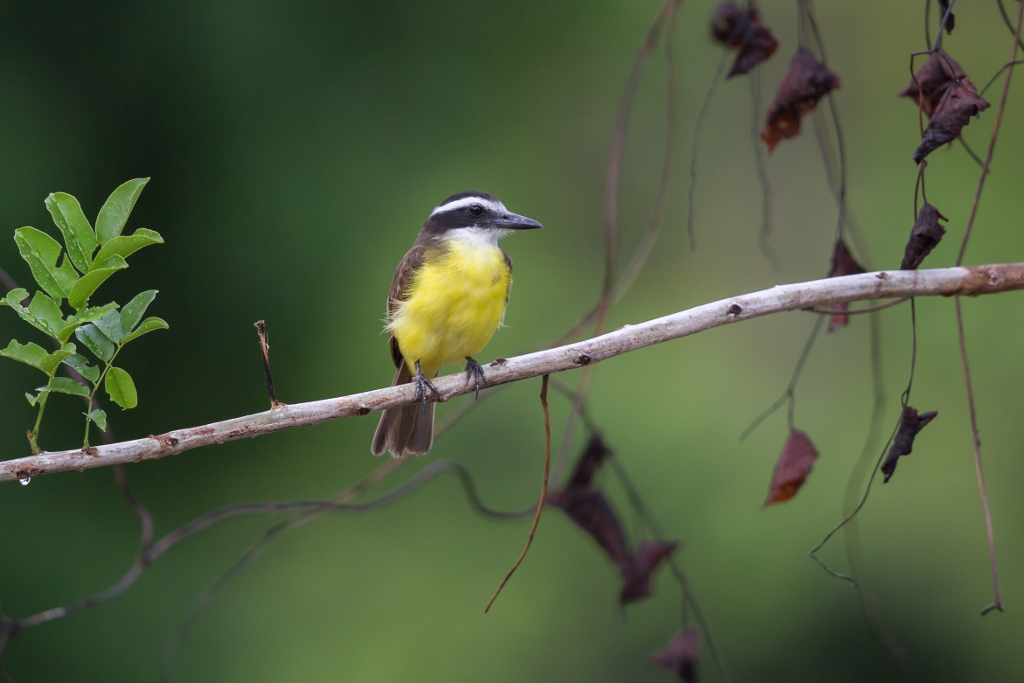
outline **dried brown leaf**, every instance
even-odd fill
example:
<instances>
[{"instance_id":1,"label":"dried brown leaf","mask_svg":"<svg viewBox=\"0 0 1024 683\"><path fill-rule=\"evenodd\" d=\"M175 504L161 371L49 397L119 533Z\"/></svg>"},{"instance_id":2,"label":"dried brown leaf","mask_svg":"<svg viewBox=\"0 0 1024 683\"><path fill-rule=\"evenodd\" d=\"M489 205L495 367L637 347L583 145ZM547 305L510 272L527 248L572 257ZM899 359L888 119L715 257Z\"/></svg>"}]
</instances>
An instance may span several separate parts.
<instances>
[{"instance_id":1,"label":"dried brown leaf","mask_svg":"<svg viewBox=\"0 0 1024 683\"><path fill-rule=\"evenodd\" d=\"M892 444L881 469L884 475L883 483L887 483L894 473L899 458L911 453L914 440L918 433L933 419L937 416L937 411L932 411L925 413L919 414L917 410L908 405L902 409L900 423Z\"/></svg>"},{"instance_id":2,"label":"dried brown leaf","mask_svg":"<svg viewBox=\"0 0 1024 683\"><path fill-rule=\"evenodd\" d=\"M967 78L959 64L942 49L937 52L933 52L919 68L910 82L899 94L900 97L912 98L922 109L927 116L931 117L949 86L958 80Z\"/></svg>"},{"instance_id":3,"label":"dried brown leaf","mask_svg":"<svg viewBox=\"0 0 1024 683\"><path fill-rule=\"evenodd\" d=\"M748 73L755 67L772 56L779 45L768 28L761 24L758 10L752 6L743 11L732 2L725 2L717 7L712 20L712 35L715 40L732 48L738 48L738 54L726 78Z\"/></svg>"},{"instance_id":4,"label":"dried brown leaf","mask_svg":"<svg viewBox=\"0 0 1024 683\"><path fill-rule=\"evenodd\" d=\"M779 86L776 95L767 110L766 122L760 134L771 152L780 140L795 137L799 134L801 117L814 109L821 97L839 87L839 76L833 73L815 59L811 52L803 48L799 48Z\"/></svg>"},{"instance_id":5,"label":"dried brown leaf","mask_svg":"<svg viewBox=\"0 0 1024 683\"><path fill-rule=\"evenodd\" d=\"M750 31L751 15L747 12L740 8L733 2L725 2L717 5L712 19L711 30L712 38L721 44L736 48L740 47L744 41L744 36ZM751 10L756 21L756 10Z\"/></svg>"},{"instance_id":6,"label":"dried brown leaf","mask_svg":"<svg viewBox=\"0 0 1024 683\"><path fill-rule=\"evenodd\" d=\"M950 84L942 96L923 134L921 143L913 156L914 162L919 163L931 152L946 143L951 142L959 136L963 127L969 124L970 118L989 108L990 103L980 96L976 88L968 78L965 77Z\"/></svg>"},{"instance_id":7,"label":"dried brown leaf","mask_svg":"<svg viewBox=\"0 0 1024 683\"><path fill-rule=\"evenodd\" d=\"M612 454L611 450L603 441L600 435L595 433L587 444L576 466L570 479L569 484L588 486L606 458Z\"/></svg>"},{"instance_id":8,"label":"dried brown leaf","mask_svg":"<svg viewBox=\"0 0 1024 683\"><path fill-rule=\"evenodd\" d=\"M835 242L828 278L837 277L867 272L855 259L842 239ZM829 332L846 325L850 322L847 314L849 303L843 302L833 305L834 314L830 317Z\"/></svg>"},{"instance_id":9,"label":"dried brown leaf","mask_svg":"<svg viewBox=\"0 0 1024 683\"><path fill-rule=\"evenodd\" d=\"M951 34L955 26L955 16L951 11L945 24L945 29L947 34ZM940 23L941 19L949 9L950 4L949 0L939 0L940 14Z\"/></svg>"},{"instance_id":10,"label":"dried brown leaf","mask_svg":"<svg viewBox=\"0 0 1024 683\"><path fill-rule=\"evenodd\" d=\"M939 223L939 219L948 220L933 206L926 202L920 211L905 249L905 253L900 268L906 270L912 270L917 269L924 259L940 241L945 233L945 228Z\"/></svg>"},{"instance_id":11,"label":"dried brown leaf","mask_svg":"<svg viewBox=\"0 0 1024 683\"><path fill-rule=\"evenodd\" d=\"M653 540L640 543L636 551L620 568L620 572L623 578L623 584L620 594L620 604L628 604L650 595L650 581L653 571L679 546L677 541L669 541Z\"/></svg>"},{"instance_id":12,"label":"dried brown leaf","mask_svg":"<svg viewBox=\"0 0 1024 683\"><path fill-rule=\"evenodd\" d=\"M548 495L547 501L553 506L563 510L580 528L594 539L615 564L623 580L619 601L624 604L638 600L649 595L651 574L662 561L675 550L678 542L654 540L641 543L635 553L631 552L622 527L614 511L602 492L590 485L594 476L604 461L612 452L598 435L594 435L588 443L581 456L569 481L562 490Z\"/></svg>"},{"instance_id":13,"label":"dried brown leaf","mask_svg":"<svg viewBox=\"0 0 1024 683\"><path fill-rule=\"evenodd\" d=\"M630 558L622 528L614 512L601 492L582 485L571 484L561 491L548 496L548 503L561 509L582 529L591 536L609 556L617 566L622 567Z\"/></svg>"},{"instance_id":14,"label":"dried brown leaf","mask_svg":"<svg viewBox=\"0 0 1024 683\"><path fill-rule=\"evenodd\" d=\"M688 628L678 633L666 647L651 656L652 662L668 670L681 680L690 683L694 683L696 679L696 668L699 658L699 636L696 628Z\"/></svg>"},{"instance_id":15,"label":"dried brown leaf","mask_svg":"<svg viewBox=\"0 0 1024 683\"><path fill-rule=\"evenodd\" d=\"M776 463L771 482L769 494L762 507L786 501L794 497L805 481L818 457L818 453L806 433L793 428Z\"/></svg>"},{"instance_id":16,"label":"dried brown leaf","mask_svg":"<svg viewBox=\"0 0 1024 683\"><path fill-rule=\"evenodd\" d=\"M619 567L628 560L629 555L623 531L613 510L601 492L591 487L592 480L604 461L612 452L604 443L600 436L595 434L591 438L580 457L569 481L562 490L549 494L548 501L565 512L575 523L592 536Z\"/></svg>"}]
</instances>

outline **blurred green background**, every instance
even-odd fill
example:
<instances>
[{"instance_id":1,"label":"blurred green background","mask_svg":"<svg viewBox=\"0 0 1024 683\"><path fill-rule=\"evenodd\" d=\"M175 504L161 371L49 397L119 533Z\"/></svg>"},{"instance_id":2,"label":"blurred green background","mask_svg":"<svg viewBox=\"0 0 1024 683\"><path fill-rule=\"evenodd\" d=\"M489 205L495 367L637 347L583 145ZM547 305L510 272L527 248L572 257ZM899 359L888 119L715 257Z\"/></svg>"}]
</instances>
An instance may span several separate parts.
<instances>
[{"instance_id":1,"label":"blurred green background","mask_svg":"<svg viewBox=\"0 0 1024 683\"><path fill-rule=\"evenodd\" d=\"M167 244L142 251L99 294L123 302L145 288L161 290L150 311L172 325L127 349L122 360L139 387L140 408L111 414L114 432L127 439L265 410L267 402L253 321L267 320L278 396L293 403L386 386L393 373L380 323L392 271L432 207L457 190L484 189L547 227L502 243L515 261L516 280L505 324L479 359L509 356L550 342L592 305L601 286L604 173L616 108L630 66L659 2L458 2L0 2L0 234L0 265L25 287L31 278L10 237L23 224L53 230L42 199L58 189L76 195L91 218L113 187L132 177L152 176L128 225L159 230ZM543 518L531 553L488 616L481 609L523 546L529 523L497 524L472 514L454 480L440 479L387 510L364 515L329 515L284 536L218 596L183 643L171 673L180 681L453 680L667 680L647 659L680 628L678 586L661 572L652 598L619 613L615 572L594 544L553 509ZM721 329L618 358L596 367L589 408L667 533L682 541L679 557L735 681L899 680L899 672L869 634L854 590L825 574L806 554L841 517L843 490L864 443L871 407L868 320L820 338L796 391L796 424L809 433L822 455L797 499L765 511L759 509L787 429L781 412L741 443L742 429L783 391L814 319L791 313ZM920 300L914 406L940 411L888 486L876 488L859 521L866 565L880 620L924 681L1024 680L1024 462L1022 445L1024 294L1014 293L963 302L1007 613L979 617L992 592L951 301ZM711 2L684 2L675 30L678 150L666 225L648 267L610 315L614 327L774 284L820 277L826 272L836 215L812 132L781 144L769 160L779 270L759 251L760 195L752 148L750 83L739 78L720 85L700 135L695 212L698 250L691 253L685 234L689 161L696 118L722 53L707 39ZM842 86L836 97L846 138L850 206L877 267L896 267L912 222L918 118L911 103L894 98L909 77L908 52L924 49L923 2L820 3L818 19ZM116 601L19 634L5 651L4 668L15 681L155 681L163 644L197 598L274 520L251 516L229 520L176 546ZM137 551L138 522L104 469L0 486L0 602L12 617L30 615L104 589L123 574ZM155 515L158 536L224 503L325 497L358 481L380 463L368 453L376 415L304 428L128 467L131 488ZM488 400L377 493L441 456L470 468L486 503L506 510L528 506L537 493L544 449L537 379L516 384ZM665 58L659 47L640 84L623 167L620 214L624 255L631 253L649 219L665 144ZM1024 92L1016 82L967 262L1024 261L1019 214ZM980 86L1007 60L1011 41L993 2L961 6L947 48ZM949 221L949 235L925 266L952 264L979 171L957 145L929 158L928 194ZM0 362L0 459L24 456L34 413L21 396L39 381L34 370ZM900 307L881 314L888 433L910 367L909 309ZM763 109L796 46L794 2L765 2L762 14L781 42L779 52L764 68ZM80 403L64 398L47 410L43 448L73 448L80 436ZM9 311L0 311L0 339L40 340ZM965 139L983 154L995 109L970 123ZM552 396L556 446L568 412L566 400ZM838 537L822 554L839 569L848 566ZM702 676L720 681L705 648Z\"/></svg>"}]
</instances>

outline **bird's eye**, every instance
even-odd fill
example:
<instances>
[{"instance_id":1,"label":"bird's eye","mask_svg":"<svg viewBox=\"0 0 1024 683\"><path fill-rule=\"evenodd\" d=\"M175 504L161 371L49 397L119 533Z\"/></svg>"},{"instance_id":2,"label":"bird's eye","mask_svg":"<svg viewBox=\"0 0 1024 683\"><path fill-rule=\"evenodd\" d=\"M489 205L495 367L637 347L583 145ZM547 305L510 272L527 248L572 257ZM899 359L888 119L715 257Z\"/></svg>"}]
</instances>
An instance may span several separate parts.
<instances>
[{"instance_id":1,"label":"bird's eye","mask_svg":"<svg viewBox=\"0 0 1024 683\"><path fill-rule=\"evenodd\" d=\"M479 216L483 214L484 209L482 205L478 204L473 204L469 206L469 212L474 216Z\"/></svg>"}]
</instances>

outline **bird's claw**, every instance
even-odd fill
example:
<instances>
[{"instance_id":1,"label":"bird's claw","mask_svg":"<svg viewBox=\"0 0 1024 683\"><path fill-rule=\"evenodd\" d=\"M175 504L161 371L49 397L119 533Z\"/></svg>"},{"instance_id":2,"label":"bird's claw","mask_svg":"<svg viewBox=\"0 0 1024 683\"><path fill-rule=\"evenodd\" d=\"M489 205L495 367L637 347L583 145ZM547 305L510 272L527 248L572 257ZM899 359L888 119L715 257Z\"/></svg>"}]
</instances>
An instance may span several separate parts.
<instances>
[{"instance_id":1,"label":"bird's claw","mask_svg":"<svg viewBox=\"0 0 1024 683\"><path fill-rule=\"evenodd\" d=\"M467 363L466 370L466 382L475 384L475 400L478 399L481 386L485 387L487 386L482 367L479 363L472 358L467 356L466 359Z\"/></svg>"},{"instance_id":2,"label":"bird's claw","mask_svg":"<svg viewBox=\"0 0 1024 683\"><path fill-rule=\"evenodd\" d=\"M415 399L420 400L425 404L428 400L427 395L427 390L432 391L437 401L442 401L440 392L436 387L422 372L419 366L419 361L415 365L416 372L412 379L416 386Z\"/></svg>"}]
</instances>

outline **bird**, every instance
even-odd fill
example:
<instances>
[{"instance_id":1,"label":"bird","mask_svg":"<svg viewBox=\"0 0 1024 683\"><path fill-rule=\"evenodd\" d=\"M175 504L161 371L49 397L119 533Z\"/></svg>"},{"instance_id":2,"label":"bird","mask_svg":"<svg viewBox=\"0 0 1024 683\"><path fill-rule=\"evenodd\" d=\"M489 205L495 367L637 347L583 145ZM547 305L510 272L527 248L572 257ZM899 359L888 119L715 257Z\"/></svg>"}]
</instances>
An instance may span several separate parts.
<instances>
[{"instance_id":1,"label":"bird","mask_svg":"<svg viewBox=\"0 0 1024 683\"><path fill-rule=\"evenodd\" d=\"M432 210L412 246L396 269L387 298L386 321L391 355L396 371L391 386L415 382L417 403L383 410L370 449L375 456L388 451L396 458L427 453L432 446L435 401L428 401L428 391L436 400L442 397L430 379L437 377L441 366L466 362L466 381L475 385L477 396L481 385L486 385L481 366L473 357L485 347L503 320L512 279L512 260L498 245L499 240L515 231L543 228L540 222L511 212L492 194L470 191L453 194Z\"/></svg>"}]
</instances>

